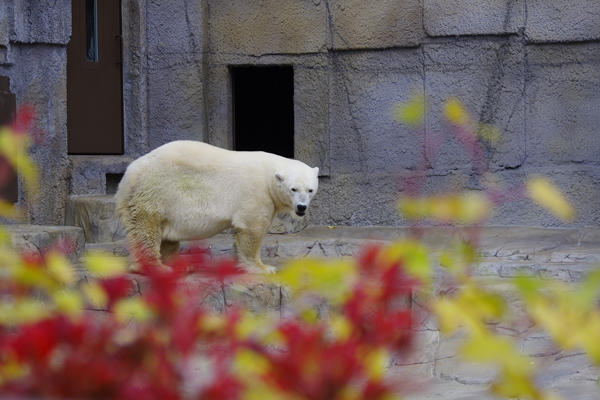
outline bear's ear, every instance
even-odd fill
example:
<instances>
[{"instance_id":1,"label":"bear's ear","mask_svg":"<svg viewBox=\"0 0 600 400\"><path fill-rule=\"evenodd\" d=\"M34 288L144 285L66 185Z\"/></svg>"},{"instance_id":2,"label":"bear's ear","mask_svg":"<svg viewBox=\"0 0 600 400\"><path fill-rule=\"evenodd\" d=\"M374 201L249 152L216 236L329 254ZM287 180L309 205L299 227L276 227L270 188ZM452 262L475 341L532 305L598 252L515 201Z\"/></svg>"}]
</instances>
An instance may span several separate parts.
<instances>
[{"instance_id":1,"label":"bear's ear","mask_svg":"<svg viewBox=\"0 0 600 400\"><path fill-rule=\"evenodd\" d=\"M278 172L275 173L275 178L278 183L282 183L284 180L282 173Z\"/></svg>"},{"instance_id":2,"label":"bear's ear","mask_svg":"<svg viewBox=\"0 0 600 400\"><path fill-rule=\"evenodd\" d=\"M316 167L312 169L314 170L312 171L315 171L315 176L318 177L319 172L319 168L317 167Z\"/></svg>"}]
</instances>

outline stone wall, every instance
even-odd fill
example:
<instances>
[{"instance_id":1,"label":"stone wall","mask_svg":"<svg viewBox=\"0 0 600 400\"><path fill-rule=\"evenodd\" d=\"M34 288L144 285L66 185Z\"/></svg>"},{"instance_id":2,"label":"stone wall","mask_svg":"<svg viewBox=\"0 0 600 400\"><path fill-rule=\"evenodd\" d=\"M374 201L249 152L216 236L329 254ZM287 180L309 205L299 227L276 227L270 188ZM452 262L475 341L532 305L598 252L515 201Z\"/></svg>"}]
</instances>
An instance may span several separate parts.
<instances>
[{"instance_id":1,"label":"stone wall","mask_svg":"<svg viewBox=\"0 0 600 400\"><path fill-rule=\"evenodd\" d=\"M311 223L338 225L404 225L393 209L399 193L398 176L413 167L422 141L413 132L393 121L391 111L396 103L406 101L413 92L424 92L428 99L427 127L430 132L444 132L440 109L445 99L456 95L478 121L495 125L503 132L503 141L488 150L489 166L499 184L507 186L519 185L532 173L548 176L562 189L580 212L575 225L596 225L600 219L600 204L594 200L600 196L600 131L598 58L600 54L599 1L585 1L576 5L563 0L439 0L379 1L339 0L319 1L241 0L226 2L208 0L208 50L205 54L209 69L207 141L230 148L231 134L231 96L228 66L286 64L295 66L296 157L322 169L321 186L311 214ZM437 157L431 158L427 191L434 192L459 187L478 189L469 158L458 144L446 139ZM497 224L560 225L554 218L524 200L503 205L491 221Z\"/></svg>"},{"instance_id":2,"label":"stone wall","mask_svg":"<svg viewBox=\"0 0 600 400\"><path fill-rule=\"evenodd\" d=\"M477 120L495 125L504 133L502 142L486 151L498 185L519 185L531 173L546 175L564 191L580 212L574 226L596 225L600 220L600 128L600 73L597 65L600 57L600 1L584 0L576 4L563 0L350 0L123 0L125 158L114 163L122 163L176 138L201 140L226 148L232 148L232 99L230 67L248 65L290 65L294 66L295 157L321 169L321 186L311 214L311 223L335 225L404 225L393 209L400 191L398 175L412 170L423 138L392 120L392 108L416 92L424 92L428 99L426 128L431 132L445 131L439 108L448 97L457 96ZM70 0L12 0L0 2L0 74L11 76L12 88L20 103L31 102L38 107L44 142L33 151L45 177L39 204L32 212L33 223L60 223L69 186L68 163L66 152L66 46L70 33ZM437 157L431 157L427 191L434 192L462 186L478 189L468 157L458 144L446 139ZM559 225L554 218L523 201L503 205L491 221L496 224ZM88 186L79 183L77 194L84 194ZM89 189L91 194L101 194L101 186ZM70 160L82 164L90 160Z\"/></svg>"},{"instance_id":3,"label":"stone wall","mask_svg":"<svg viewBox=\"0 0 600 400\"><path fill-rule=\"evenodd\" d=\"M18 105L28 104L36 108L37 120L33 133L35 142L31 152L32 157L40 166L40 179L42 183L35 199L28 208L29 222L40 224L62 224L68 192L66 106L66 46L71 34L71 0L5 0L0 2L0 74L10 78L10 89L16 96ZM21 202L24 194L20 193Z\"/></svg>"}]
</instances>

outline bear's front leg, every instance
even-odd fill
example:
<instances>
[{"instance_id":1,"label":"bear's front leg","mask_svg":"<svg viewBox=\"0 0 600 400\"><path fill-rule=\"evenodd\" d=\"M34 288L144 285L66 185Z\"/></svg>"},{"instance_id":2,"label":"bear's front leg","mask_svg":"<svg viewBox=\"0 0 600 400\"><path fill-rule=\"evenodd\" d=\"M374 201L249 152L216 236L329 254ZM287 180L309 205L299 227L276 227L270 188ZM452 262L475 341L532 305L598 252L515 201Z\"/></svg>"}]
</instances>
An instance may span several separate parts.
<instances>
[{"instance_id":1,"label":"bear's front leg","mask_svg":"<svg viewBox=\"0 0 600 400\"><path fill-rule=\"evenodd\" d=\"M264 229L240 229L236 229L235 242L236 251L239 261L246 269L249 273L270 274L277 272L275 267L263 264L261 260L260 253L263 238L265 233Z\"/></svg>"}]
</instances>

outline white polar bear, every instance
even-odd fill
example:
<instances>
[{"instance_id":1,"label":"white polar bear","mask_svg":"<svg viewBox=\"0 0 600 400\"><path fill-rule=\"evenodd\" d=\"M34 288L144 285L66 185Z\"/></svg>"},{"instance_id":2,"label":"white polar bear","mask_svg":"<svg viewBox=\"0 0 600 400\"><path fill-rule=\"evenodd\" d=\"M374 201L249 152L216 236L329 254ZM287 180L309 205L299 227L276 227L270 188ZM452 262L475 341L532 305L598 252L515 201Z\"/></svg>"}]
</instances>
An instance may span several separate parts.
<instances>
[{"instance_id":1,"label":"white polar bear","mask_svg":"<svg viewBox=\"0 0 600 400\"><path fill-rule=\"evenodd\" d=\"M146 260L161 266L163 261L179 249L179 241L210 237L230 227L235 228L235 243L238 260L250 273L274 273L276 268L262 264L260 251L263 238L277 211L304 216L318 188L318 168L311 168L302 162L263 152L239 152L226 150L200 142L190 141L175 141L162 146L132 162L120 182L116 198L117 211L127 232L132 260L132 270L139 268L140 262Z\"/></svg>"}]
</instances>

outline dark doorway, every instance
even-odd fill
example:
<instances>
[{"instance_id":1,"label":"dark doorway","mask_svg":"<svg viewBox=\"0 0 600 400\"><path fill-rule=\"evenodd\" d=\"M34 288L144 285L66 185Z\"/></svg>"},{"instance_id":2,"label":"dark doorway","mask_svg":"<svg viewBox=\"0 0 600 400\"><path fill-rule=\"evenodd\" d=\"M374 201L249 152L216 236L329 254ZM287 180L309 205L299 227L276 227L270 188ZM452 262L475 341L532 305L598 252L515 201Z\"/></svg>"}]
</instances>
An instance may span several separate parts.
<instances>
[{"instance_id":1,"label":"dark doorway","mask_svg":"<svg viewBox=\"0 0 600 400\"><path fill-rule=\"evenodd\" d=\"M123 154L122 63L121 20L121 0L72 0L72 35L67 48L67 108L68 148L69 154Z\"/></svg>"},{"instance_id":2,"label":"dark doorway","mask_svg":"<svg viewBox=\"0 0 600 400\"><path fill-rule=\"evenodd\" d=\"M264 151L290 158L294 158L294 101L293 66L271 66L267 67L232 67L234 134L234 149L240 151Z\"/></svg>"}]
</instances>

